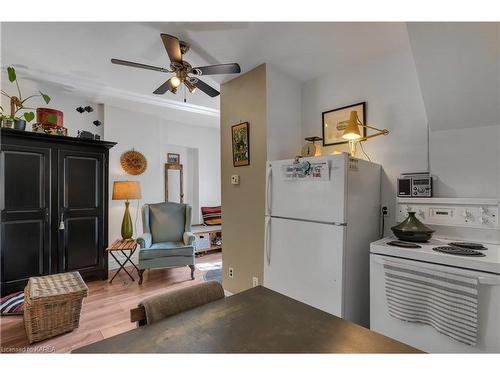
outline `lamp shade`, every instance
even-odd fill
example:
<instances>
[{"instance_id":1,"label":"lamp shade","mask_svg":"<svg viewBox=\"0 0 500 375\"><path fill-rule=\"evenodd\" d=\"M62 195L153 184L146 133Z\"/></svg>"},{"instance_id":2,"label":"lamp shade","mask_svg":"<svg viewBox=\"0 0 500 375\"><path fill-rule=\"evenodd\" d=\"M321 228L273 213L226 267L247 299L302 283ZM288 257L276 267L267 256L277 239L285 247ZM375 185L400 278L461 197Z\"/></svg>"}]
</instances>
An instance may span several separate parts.
<instances>
[{"instance_id":1,"label":"lamp shade","mask_svg":"<svg viewBox=\"0 0 500 375\"><path fill-rule=\"evenodd\" d=\"M113 181L113 188L112 199L115 200L141 199L141 192L140 183L137 181Z\"/></svg>"},{"instance_id":2,"label":"lamp shade","mask_svg":"<svg viewBox=\"0 0 500 375\"><path fill-rule=\"evenodd\" d=\"M342 137L344 139L351 140L355 140L361 138L361 135L359 129L357 112L355 111L351 111L350 113L350 117L348 121L346 121L347 125L343 132Z\"/></svg>"}]
</instances>

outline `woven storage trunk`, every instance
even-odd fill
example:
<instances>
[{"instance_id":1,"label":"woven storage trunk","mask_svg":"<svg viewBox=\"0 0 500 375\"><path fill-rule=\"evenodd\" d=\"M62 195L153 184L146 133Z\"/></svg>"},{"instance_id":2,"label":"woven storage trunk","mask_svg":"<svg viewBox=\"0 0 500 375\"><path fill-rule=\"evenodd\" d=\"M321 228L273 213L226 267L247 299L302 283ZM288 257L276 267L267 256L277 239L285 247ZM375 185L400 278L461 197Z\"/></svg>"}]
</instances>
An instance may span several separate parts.
<instances>
[{"instance_id":1,"label":"woven storage trunk","mask_svg":"<svg viewBox=\"0 0 500 375\"><path fill-rule=\"evenodd\" d=\"M25 328L29 342L31 343L39 341L67 332L71 331L79 326L80 313L83 299L88 293L88 289L78 272L71 272L30 278L25 289L24 322Z\"/></svg>"}]
</instances>

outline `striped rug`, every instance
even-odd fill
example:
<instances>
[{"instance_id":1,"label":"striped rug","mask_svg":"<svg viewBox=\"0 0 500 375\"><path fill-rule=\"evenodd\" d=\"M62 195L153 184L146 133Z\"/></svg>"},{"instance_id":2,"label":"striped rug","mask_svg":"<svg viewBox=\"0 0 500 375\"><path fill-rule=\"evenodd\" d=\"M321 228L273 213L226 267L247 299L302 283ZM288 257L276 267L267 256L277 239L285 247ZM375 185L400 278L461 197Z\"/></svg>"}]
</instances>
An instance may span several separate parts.
<instances>
[{"instance_id":1,"label":"striped rug","mask_svg":"<svg viewBox=\"0 0 500 375\"><path fill-rule=\"evenodd\" d=\"M0 303L0 315L22 315L24 306L24 292L20 291L22 292L17 292L6 296L1 298Z\"/></svg>"},{"instance_id":2,"label":"striped rug","mask_svg":"<svg viewBox=\"0 0 500 375\"><path fill-rule=\"evenodd\" d=\"M385 287L388 309L391 316L404 321L428 324L439 332L460 342L472 346L476 345L478 324L478 282L476 278L433 270L395 262L388 262L384 264L385 276Z\"/></svg>"}]
</instances>

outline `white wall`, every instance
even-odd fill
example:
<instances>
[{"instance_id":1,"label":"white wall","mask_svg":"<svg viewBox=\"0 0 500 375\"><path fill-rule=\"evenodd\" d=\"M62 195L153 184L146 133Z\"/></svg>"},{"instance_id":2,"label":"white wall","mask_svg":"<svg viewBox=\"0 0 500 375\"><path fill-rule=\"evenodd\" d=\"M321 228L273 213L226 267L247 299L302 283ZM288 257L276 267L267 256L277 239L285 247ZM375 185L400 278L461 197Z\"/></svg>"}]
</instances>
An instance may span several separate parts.
<instances>
[{"instance_id":1,"label":"white wall","mask_svg":"<svg viewBox=\"0 0 500 375\"><path fill-rule=\"evenodd\" d=\"M301 128L301 84L293 78L285 74L272 65L266 63L266 102L267 124L267 160L276 160L292 158L300 154L301 147L303 143Z\"/></svg>"},{"instance_id":2,"label":"white wall","mask_svg":"<svg viewBox=\"0 0 500 375\"><path fill-rule=\"evenodd\" d=\"M500 197L500 185L498 181L500 166L500 152L499 133L500 115L499 108L500 94L499 59L500 45L500 25L496 23L410 23L407 27L430 128L430 140L431 172L439 178L436 192L439 196L454 197L484 197L493 198Z\"/></svg>"},{"instance_id":3,"label":"white wall","mask_svg":"<svg viewBox=\"0 0 500 375\"><path fill-rule=\"evenodd\" d=\"M429 121L429 161L430 171L435 177L435 197L471 197L500 198L500 128L496 119L498 108L491 105L492 100L498 103L498 80L499 70L498 53L479 54L489 61L479 63L487 68L487 72L478 72L470 66L467 70L462 63L468 64L478 58L478 50L492 48L493 38L491 27L479 28L466 25L464 30L453 37L463 42L449 42L444 49L425 47L437 42L429 34L416 39L415 34L422 30L413 29L412 40L418 39L419 48L413 48L405 29L407 41L398 51L369 61L362 61L357 64L305 83L302 90L302 124L303 136L321 135L321 112L361 101L367 101L367 123L390 130L390 134L372 139L364 143L364 148L373 161L381 164L383 168L382 193L382 204L388 206L390 215L386 229L387 234L394 221L394 213L396 193L396 180L400 173L427 171L427 125ZM482 41L481 48L476 45L470 48L466 42L473 42L477 39ZM345 147L328 147L323 152L329 153L335 149L345 151ZM439 88L442 97L433 94L433 88ZM480 85L486 79L492 80L494 84ZM429 29L423 28L426 33L430 30L439 33L434 26ZM358 146L358 157L365 158ZM428 66L435 57L436 65ZM444 78L440 80L439 72L443 72ZM459 83L453 82L453 75ZM469 36L462 39L463 33ZM449 25L440 25L446 29Z\"/></svg>"},{"instance_id":4,"label":"white wall","mask_svg":"<svg viewBox=\"0 0 500 375\"><path fill-rule=\"evenodd\" d=\"M426 136L427 121L411 52L409 46L399 51L371 61L364 61L343 70L336 70L326 76L304 83L302 93L302 136L322 136L322 112L362 101L367 101L367 123L390 129L389 136L381 136L364 143L364 149L373 161L383 166L382 187L382 205L389 207L388 229L394 222L396 187L396 180L400 173L406 172L425 171L427 167ZM346 147L340 148L324 147L323 153L330 153L335 150L347 151ZM362 157L362 151L358 149L358 157Z\"/></svg>"},{"instance_id":5,"label":"white wall","mask_svg":"<svg viewBox=\"0 0 500 375\"><path fill-rule=\"evenodd\" d=\"M155 203L164 201L164 163L166 163L167 152L181 152L182 163L187 156L188 162L185 168L193 170L191 177L193 185L191 194L187 196L186 204L198 200L200 206L214 206L220 204L220 149L219 130L214 128L193 126L169 121L159 117L107 105L104 112L104 117L106 124L104 137L108 141L114 141L118 144L110 150L110 164L109 187L111 193L113 181L118 180L136 180L141 182L142 196L139 206L145 203ZM147 170L139 176L129 176L122 170L119 160L122 153L133 148L144 154L148 162ZM109 208L109 241L120 238L121 223L123 217L124 201L114 201L110 199ZM131 203L132 220L136 225L134 232L134 236L142 233L142 224L139 209L139 217L137 217L137 200ZM193 213L193 222L198 224L202 221L198 210ZM110 260L110 268L117 266ZM198 188L195 181L199 181Z\"/></svg>"},{"instance_id":6,"label":"white wall","mask_svg":"<svg viewBox=\"0 0 500 375\"><path fill-rule=\"evenodd\" d=\"M36 108L41 107L53 108L62 111L64 116L64 125L68 130L68 136L77 136L78 130L85 130L98 135L102 138L104 133L104 125L103 105L93 102L74 92L65 90L60 87L45 83L37 82L18 76L18 80L23 98L41 91L50 96L51 100L48 105L39 97L33 99L26 103L28 107ZM5 70L2 73L1 87L10 95L17 95L17 91L14 84L9 82ZM2 95L1 102L3 108L10 114L10 103L8 98ZM81 114L75 110L78 107L84 107L89 105L95 110L91 113L85 112ZM31 125L36 122L36 117L31 123L27 124L26 129L31 131ZM97 119L103 124L97 127L92 123Z\"/></svg>"}]
</instances>

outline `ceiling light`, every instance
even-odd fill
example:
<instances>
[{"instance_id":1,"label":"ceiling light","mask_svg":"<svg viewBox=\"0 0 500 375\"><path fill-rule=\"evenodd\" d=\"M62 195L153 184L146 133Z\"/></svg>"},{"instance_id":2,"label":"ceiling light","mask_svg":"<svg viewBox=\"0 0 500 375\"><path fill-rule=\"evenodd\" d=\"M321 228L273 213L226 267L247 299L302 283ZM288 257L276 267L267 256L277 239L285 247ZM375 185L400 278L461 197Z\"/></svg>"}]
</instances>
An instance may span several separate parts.
<instances>
[{"instance_id":1,"label":"ceiling light","mask_svg":"<svg viewBox=\"0 0 500 375\"><path fill-rule=\"evenodd\" d=\"M176 76L175 76L170 79L171 86L174 88L177 88L180 84L181 83L180 79Z\"/></svg>"},{"instance_id":2,"label":"ceiling light","mask_svg":"<svg viewBox=\"0 0 500 375\"><path fill-rule=\"evenodd\" d=\"M185 85L188 89L190 93L194 93L196 90L196 86L193 85L189 80L185 80L184 83Z\"/></svg>"}]
</instances>

